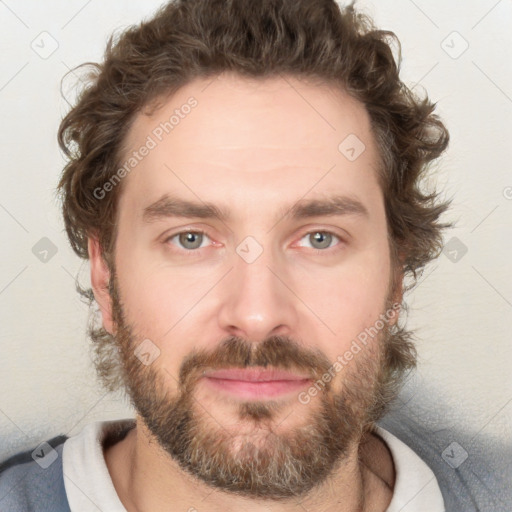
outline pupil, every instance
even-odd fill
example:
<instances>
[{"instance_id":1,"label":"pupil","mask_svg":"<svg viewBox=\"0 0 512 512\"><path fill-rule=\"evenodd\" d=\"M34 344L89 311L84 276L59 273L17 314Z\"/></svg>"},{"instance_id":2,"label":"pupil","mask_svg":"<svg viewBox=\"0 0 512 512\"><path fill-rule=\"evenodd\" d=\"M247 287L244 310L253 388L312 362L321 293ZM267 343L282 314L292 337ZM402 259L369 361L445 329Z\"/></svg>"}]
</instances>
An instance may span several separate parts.
<instances>
[{"instance_id":1,"label":"pupil","mask_svg":"<svg viewBox=\"0 0 512 512\"><path fill-rule=\"evenodd\" d=\"M317 232L313 234L315 241L319 243L320 247L320 248L324 248L329 247L330 243L330 239L331 235L321 232Z\"/></svg>"},{"instance_id":2,"label":"pupil","mask_svg":"<svg viewBox=\"0 0 512 512\"><path fill-rule=\"evenodd\" d=\"M191 232L180 235L182 236L181 237L181 243L187 248L198 248L200 245L200 234ZM195 242L194 238L196 238ZM199 243L198 245L198 241L199 239Z\"/></svg>"}]
</instances>

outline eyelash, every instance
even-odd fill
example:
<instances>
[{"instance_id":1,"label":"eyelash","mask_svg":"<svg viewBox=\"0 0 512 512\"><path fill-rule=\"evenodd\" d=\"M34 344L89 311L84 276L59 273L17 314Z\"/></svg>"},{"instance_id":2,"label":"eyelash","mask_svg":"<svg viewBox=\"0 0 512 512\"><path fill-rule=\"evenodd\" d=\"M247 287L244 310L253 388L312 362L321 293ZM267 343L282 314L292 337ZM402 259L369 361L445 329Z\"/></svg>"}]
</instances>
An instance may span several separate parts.
<instances>
[{"instance_id":1,"label":"eyelash","mask_svg":"<svg viewBox=\"0 0 512 512\"><path fill-rule=\"evenodd\" d=\"M309 235L317 233L329 234L338 239L340 243L334 246L323 249L309 248L311 252L312 251L316 254L331 254L341 249L339 246L343 245L344 240L340 236L333 232L328 230L312 230L303 234L300 240ZM164 244L168 244L171 240L177 237L182 234L190 233L195 234L200 234L205 236L209 238L208 234L204 230L198 229L193 230L186 230L175 233L164 239ZM177 248L179 251L190 254L196 253L197 254L201 248L193 249L190 250Z\"/></svg>"}]
</instances>

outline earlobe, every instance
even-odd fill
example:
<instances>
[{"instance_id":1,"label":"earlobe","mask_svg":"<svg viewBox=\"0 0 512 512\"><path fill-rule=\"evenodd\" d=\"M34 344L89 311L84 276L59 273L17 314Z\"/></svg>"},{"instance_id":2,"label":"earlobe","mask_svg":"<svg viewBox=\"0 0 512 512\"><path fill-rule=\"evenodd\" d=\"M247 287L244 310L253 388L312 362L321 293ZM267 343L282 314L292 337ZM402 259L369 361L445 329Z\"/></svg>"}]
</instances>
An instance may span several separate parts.
<instances>
[{"instance_id":1,"label":"earlobe","mask_svg":"<svg viewBox=\"0 0 512 512\"><path fill-rule=\"evenodd\" d=\"M101 313L103 326L109 333L114 334L112 315L112 303L109 291L109 284L111 276L110 271L103 257L102 250L98 238L89 236L88 241L88 251L90 263L91 281L94 296L99 306Z\"/></svg>"}]
</instances>

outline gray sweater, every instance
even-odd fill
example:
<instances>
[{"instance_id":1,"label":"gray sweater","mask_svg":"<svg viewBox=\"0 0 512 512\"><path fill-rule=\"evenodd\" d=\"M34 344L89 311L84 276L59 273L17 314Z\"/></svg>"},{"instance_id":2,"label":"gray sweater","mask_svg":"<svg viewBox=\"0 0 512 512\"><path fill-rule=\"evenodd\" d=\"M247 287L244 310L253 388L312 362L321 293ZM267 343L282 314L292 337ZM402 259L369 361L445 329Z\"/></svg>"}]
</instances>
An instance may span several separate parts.
<instances>
[{"instance_id":1,"label":"gray sweater","mask_svg":"<svg viewBox=\"0 0 512 512\"><path fill-rule=\"evenodd\" d=\"M69 506L64 486L62 459L62 449L67 436L61 435L46 441L57 453L58 458L45 469L45 464L39 464L32 456L34 449L14 455L0 464L0 512L70 512Z\"/></svg>"}]
</instances>

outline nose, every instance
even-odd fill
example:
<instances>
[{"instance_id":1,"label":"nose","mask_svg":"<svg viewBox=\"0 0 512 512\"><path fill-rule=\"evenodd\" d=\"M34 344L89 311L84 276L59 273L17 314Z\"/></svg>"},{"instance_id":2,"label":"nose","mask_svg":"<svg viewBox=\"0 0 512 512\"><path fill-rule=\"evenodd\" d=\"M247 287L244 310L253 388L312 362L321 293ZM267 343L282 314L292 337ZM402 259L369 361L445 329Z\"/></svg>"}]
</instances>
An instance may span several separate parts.
<instances>
[{"instance_id":1,"label":"nose","mask_svg":"<svg viewBox=\"0 0 512 512\"><path fill-rule=\"evenodd\" d=\"M221 329L229 335L242 337L249 341L260 342L271 336L282 335L291 336L292 329L296 329L298 324L297 305L298 300L290 288L288 271L273 258L269 251L265 251L254 261L249 263L235 253L234 267L222 285L218 320Z\"/></svg>"}]
</instances>

